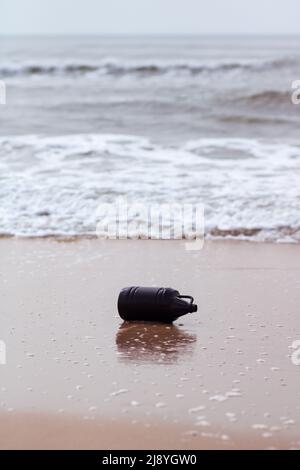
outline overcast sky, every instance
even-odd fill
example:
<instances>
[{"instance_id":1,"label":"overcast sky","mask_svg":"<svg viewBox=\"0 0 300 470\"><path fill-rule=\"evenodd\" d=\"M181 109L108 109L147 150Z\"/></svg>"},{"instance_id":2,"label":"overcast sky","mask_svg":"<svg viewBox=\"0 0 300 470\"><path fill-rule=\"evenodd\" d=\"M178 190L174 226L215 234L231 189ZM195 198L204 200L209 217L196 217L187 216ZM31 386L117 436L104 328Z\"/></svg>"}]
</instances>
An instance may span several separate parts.
<instances>
[{"instance_id":1,"label":"overcast sky","mask_svg":"<svg viewBox=\"0 0 300 470\"><path fill-rule=\"evenodd\" d=\"M300 0L0 0L0 33L7 34L62 34L143 33L246 33L271 34L276 33L292 34L300 33Z\"/></svg>"}]
</instances>

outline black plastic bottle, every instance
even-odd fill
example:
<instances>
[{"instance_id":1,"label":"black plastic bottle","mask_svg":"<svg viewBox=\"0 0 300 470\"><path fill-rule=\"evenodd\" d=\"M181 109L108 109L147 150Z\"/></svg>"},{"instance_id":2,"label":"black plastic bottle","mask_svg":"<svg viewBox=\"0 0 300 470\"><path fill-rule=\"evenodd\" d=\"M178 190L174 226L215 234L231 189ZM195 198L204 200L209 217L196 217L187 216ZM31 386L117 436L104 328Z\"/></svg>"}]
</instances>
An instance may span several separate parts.
<instances>
[{"instance_id":1,"label":"black plastic bottle","mask_svg":"<svg viewBox=\"0 0 300 470\"><path fill-rule=\"evenodd\" d=\"M118 304L118 309L120 317L125 321L145 321L167 323L171 323L183 315L197 311L197 304L195 306L193 297L189 296L181 295L178 291L171 288L139 287L129 287L123 289L119 295Z\"/></svg>"}]
</instances>

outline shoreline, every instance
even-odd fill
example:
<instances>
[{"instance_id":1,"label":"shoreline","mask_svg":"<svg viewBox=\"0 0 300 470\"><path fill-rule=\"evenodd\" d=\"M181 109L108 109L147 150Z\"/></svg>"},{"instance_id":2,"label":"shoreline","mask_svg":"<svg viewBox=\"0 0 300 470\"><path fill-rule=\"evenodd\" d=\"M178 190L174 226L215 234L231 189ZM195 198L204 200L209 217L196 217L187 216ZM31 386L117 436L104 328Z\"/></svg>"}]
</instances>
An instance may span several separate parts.
<instances>
[{"instance_id":1,"label":"shoreline","mask_svg":"<svg viewBox=\"0 0 300 470\"><path fill-rule=\"evenodd\" d=\"M121 238L111 239L90 234L66 235L37 235L39 236L29 235L0 234L0 241L4 240L23 241L51 241L61 243L82 242L87 241L110 242L114 243L119 242L130 242L171 243L183 243L192 242L197 240L204 241L204 245L208 243L252 244L257 245L300 246L300 241L294 240L287 241L266 239L267 240L260 240L253 238L240 238L232 236L217 236L205 235L204 239L194 238L171 239L151 238L147 238L142 236L135 238Z\"/></svg>"},{"instance_id":2,"label":"shoreline","mask_svg":"<svg viewBox=\"0 0 300 470\"><path fill-rule=\"evenodd\" d=\"M7 365L0 365L0 440L2 448L95 448L99 445L105 448L193 449L202 448L300 448L299 393L298 388L300 369L292 363L293 341L300 339L299 310L300 299L299 278L299 244L289 244L207 241L202 250L187 252L183 241L119 240L78 240L74 243L58 243L54 240L14 238L0 240L0 256L1 340L6 343ZM173 326L141 323L124 324L118 316L116 302L120 289L128 285L158 285L177 288L181 293L193 295L199 309L197 313L181 318Z\"/></svg>"}]
</instances>

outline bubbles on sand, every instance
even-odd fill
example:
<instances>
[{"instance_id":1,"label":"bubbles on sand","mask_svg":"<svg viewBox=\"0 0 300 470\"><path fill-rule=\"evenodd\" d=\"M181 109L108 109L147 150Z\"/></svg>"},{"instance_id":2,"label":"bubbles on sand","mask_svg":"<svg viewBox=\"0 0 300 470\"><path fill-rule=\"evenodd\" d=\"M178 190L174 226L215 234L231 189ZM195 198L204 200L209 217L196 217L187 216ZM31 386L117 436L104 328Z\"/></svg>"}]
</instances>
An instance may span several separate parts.
<instances>
[{"instance_id":1,"label":"bubbles on sand","mask_svg":"<svg viewBox=\"0 0 300 470\"><path fill-rule=\"evenodd\" d=\"M162 402L157 402L155 405L156 408L165 408L167 406L166 403Z\"/></svg>"},{"instance_id":2,"label":"bubbles on sand","mask_svg":"<svg viewBox=\"0 0 300 470\"><path fill-rule=\"evenodd\" d=\"M228 398L228 396L226 395L215 395L211 397L210 396L209 400L212 401L222 402L227 400Z\"/></svg>"},{"instance_id":3,"label":"bubbles on sand","mask_svg":"<svg viewBox=\"0 0 300 470\"><path fill-rule=\"evenodd\" d=\"M136 401L137 400L132 400L130 403L131 406L134 407L140 406L140 402Z\"/></svg>"},{"instance_id":4,"label":"bubbles on sand","mask_svg":"<svg viewBox=\"0 0 300 470\"><path fill-rule=\"evenodd\" d=\"M96 406L90 406L89 408L89 412L94 412L98 410L98 407Z\"/></svg>"},{"instance_id":5,"label":"bubbles on sand","mask_svg":"<svg viewBox=\"0 0 300 470\"><path fill-rule=\"evenodd\" d=\"M229 397L241 397L242 395L241 390L237 388L233 388L232 390L226 393L226 396Z\"/></svg>"},{"instance_id":6,"label":"bubbles on sand","mask_svg":"<svg viewBox=\"0 0 300 470\"><path fill-rule=\"evenodd\" d=\"M210 422L205 419L201 419L201 418L197 420L195 424L197 426L204 427L208 427L212 424Z\"/></svg>"},{"instance_id":7,"label":"bubbles on sand","mask_svg":"<svg viewBox=\"0 0 300 470\"><path fill-rule=\"evenodd\" d=\"M115 397L119 396L120 395L128 393L130 391L127 389L120 389L116 391L115 391L110 394L110 396Z\"/></svg>"},{"instance_id":8,"label":"bubbles on sand","mask_svg":"<svg viewBox=\"0 0 300 470\"><path fill-rule=\"evenodd\" d=\"M184 434L184 436L191 437L197 437L199 434L199 432L195 430L188 430L190 431L186 431Z\"/></svg>"},{"instance_id":9,"label":"bubbles on sand","mask_svg":"<svg viewBox=\"0 0 300 470\"><path fill-rule=\"evenodd\" d=\"M35 354L31 352L30 352L26 354L27 358L34 358L35 356Z\"/></svg>"},{"instance_id":10,"label":"bubbles on sand","mask_svg":"<svg viewBox=\"0 0 300 470\"><path fill-rule=\"evenodd\" d=\"M229 391L224 394L220 394L214 395L209 398L210 401L215 401L221 403L229 399L230 398L236 397L240 397L242 395L240 389L236 388L231 388L233 389Z\"/></svg>"},{"instance_id":11,"label":"bubbles on sand","mask_svg":"<svg viewBox=\"0 0 300 470\"><path fill-rule=\"evenodd\" d=\"M229 421L229 422L233 422L232 423L237 421L236 413L232 412L226 412L225 415Z\"/></svg>"},{"instance_id":12,"label":"bubbles on sand","mask_svg":"<svg viewBox=\"0 0 300 470\"><path fill-rule=\"evenodd\" d=\"M206 406L202 405L200 405L200 406L188 409L188 413L190 414L194 414L202 411L206 409Z\"/></svg>"},{"instance_id":13,"label":"bubbles on sand","mask_svg":"<svg viewBox=\"0 0 300 470\"><path fill-rule=\"evenodd\" d=\"M292 426L296 425L296 421L293 419L286 419L288 420L284 420L283 423L284 425L288 426Z\"/></svg>"},{"instance_id":14,"label":"bubbles on sand","mask_svg":"<svg viewBox=\"0 0 300 470\"><path fill-rule=\"evenodd\" d=\"M269 428L264 424L253 424L252 427L252 429L257 430L264 430Z\"/></svg>"}]
</instances>

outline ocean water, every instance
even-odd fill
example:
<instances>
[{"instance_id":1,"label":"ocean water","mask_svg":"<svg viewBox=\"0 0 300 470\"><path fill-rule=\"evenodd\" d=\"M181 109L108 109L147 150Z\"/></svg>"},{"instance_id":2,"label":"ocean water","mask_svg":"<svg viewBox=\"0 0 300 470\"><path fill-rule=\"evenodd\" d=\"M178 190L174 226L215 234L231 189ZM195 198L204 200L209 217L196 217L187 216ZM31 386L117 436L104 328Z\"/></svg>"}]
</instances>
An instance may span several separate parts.
<instances>
[{"instance_id":1,"label":"ocean water","mask_svg":"<svg viewBox=\"0 0 300 470\"><path fill-rule=\"evenodd\" d=\"M58 37L54 38L40 37L1 37L0 42L0 79L5 81L7 89L7 104L0 107L0 234L27 236L83 236L95 234L99 203L115 201L119 196L126 196L129 202L151 204L159 203L203 203L205 208L205 228L207 236L292 242L300 240L300 107L291 103L292 82L300 78L300 37Z\"/></svg>"}]
</instances>

